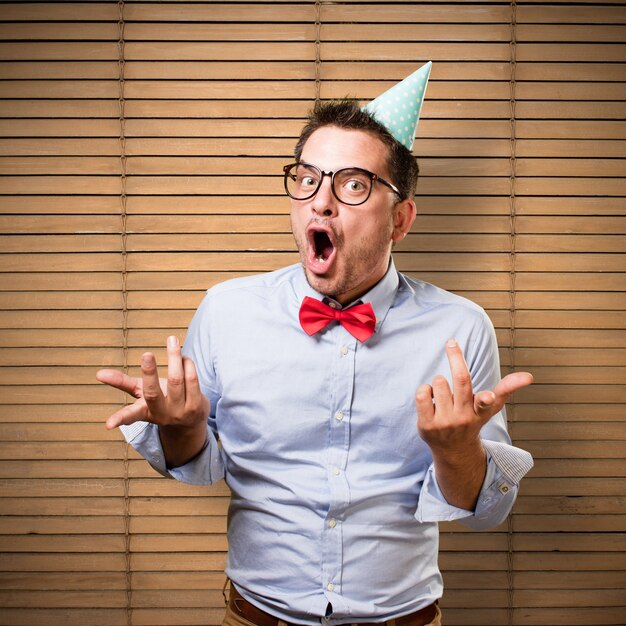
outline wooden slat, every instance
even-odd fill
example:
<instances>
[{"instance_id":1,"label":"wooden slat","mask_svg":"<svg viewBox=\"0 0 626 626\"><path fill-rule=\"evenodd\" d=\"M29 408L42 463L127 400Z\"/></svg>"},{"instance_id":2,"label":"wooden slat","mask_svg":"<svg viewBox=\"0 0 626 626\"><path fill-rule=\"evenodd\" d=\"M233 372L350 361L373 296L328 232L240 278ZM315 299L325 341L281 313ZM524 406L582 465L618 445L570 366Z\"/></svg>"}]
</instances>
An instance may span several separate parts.
<instances>
[{"instance_id":1,"label":"wooden slat","mask_svg":"<svg viewBox=\"0 0 626 626\"><path fill-rule=\"evenodd\" d=\"M63 42L53 41L51 42L30 42L26 43L18 42L0 42L0 59L11 61L38 60L91 60L95 61L112 60L118 61L119 53L116 41Z\"/></svg>"},{"instance_id":2,"label":"wooden slat","mask_svg":"<svg viewBox=\"0 0 626 626\"><path fill-rule=\"evenodd\" d=\"M111 120L98 120L64 119L40 120L35 119L26 121L16 120L0 120L0 131L4 137L16 136L21 137L54 137L60 135L67 137L114 137L119 134L119 122ZM80 89L80 85L72 84L68 86L75 89ZM29 90L22 90L26 94ZM60 91L64 90L59 87Z\"/></svg>"},{"instance_id":3,"label":"wooden slat","mask_svg":"<svg viewBox=\"0 0 626 626\"><path fill-rule=\"evenodd\" d=\"M61 2L37 3L24 2L4 4L0 13L0 18L4 21L39 21L52 22L73 20L88 21L114 21L118 19L119 13L115 7L93 3L82 3L70 4Z\"/></svg>"},{"instance_id":4,"label":"wooden slat","mask_svg":"<svg viewBox=\"0 0 626 626\"><path fill-rule=\"evenodd\" d=\"M399 50L396 41L386 42L329 42L324 44L324 59L330 61L346 61L354 59L365 60L372 60L391 57L402 60L417 59L430 59L434 61L445 60L455 60L461 56L467 60L480 61L504 61L509 59L508 43L492 43L488 44L476 43L461 44L453 43L418 43L406 42Z\"/></svg>"},{"instance_id":5,"label":"wooden slat","mask_svg":"<svg viewBox=\"0 0 626 626\"><path fill-rule=\"evenodd\" d=\"M90 608L121 608L125 606L125 593L121 591L94 591L57 592L53 591L37 591L19 592L13 591L9 594L0 594L0 606L6 609L19 607L40 608L77 608L81 607Z\"/></svg>"},{"instance_id":6,"label":"wooden slat","mask_svg":"<svg viewBox=\"0 0 626 626\"><path fill-rule=\"evenodd\" d=\"M580 25L576 24L540 24L518 23L516 30L516 41L537 41L554 42L558 41L569 42L578 41L587 43L592 42L623 42L626 36L626 29L623 25L593 24Z\"/></svg>"},{"instance_id":7,"label":"wooden slat","mask_svg":"<svg viewBox=\"0 0 626 626\"><path fill-rule=\"evenodd\" d=\"M226 529L226 516L196 516L192 517L162 516L138 516L132 520L131 524L133 532L140 535L158 533L162 534L199 533L206 532L207 528L223 533ZM218 485L212 487L212 492L220 487Z\"/></svg>"},{"instance_id":8,"label":"wooden slat","mask_svg":"<svg viewBox=\"0 0 626 626\"><path fill-rule=\"evenodd\" d=\"M259 59L270 61L293 60L306 60L313 61L315 57L314 42L283 42L279 44L270 42L220 42L219 46L209 42L154 42L128 41L125 46L125 58L130 61L157 61L161 60L178 61L187 60L210 61L233 61ZM0 49L0 59L3 53ZM118 58L116 53L113 58Z\"/></svg>"},{"instance_id":9,"label":"wooden slat","mask_svg":"<svg viewBox=\"0 0 626 626\"><path fill-rule=\"evenodd\" d=\"M25 609L5 609L0 617L0 623L4 626L27 626L37 622L42 626L54 626L60 622L68 626L79 626L83 624L106 624L112 626L123 626L127 623L126 618L126 610L120 609L48 609L43 617L40 609L23 608ZM219 622L211 622L216 624Z\"/></svg>"},{"instance_id":10,"label":"wooden slat","mask_svg":"<svg viewBox=\"0 0 626 626\"><path fill-rule=\"evenodd\" d=\"M546 61L550 62L561 61L574 62L578 61L587 62L599 61L606 62L626 62L626 45L606 43L600 44L593 43L585 44L578 43L574 44L563 43L553 44L518 43L516 55L520 62L537 61Z\"/></svg>"},{"instance_id":11,"label":"wooden slat","mask_svg":"<svg viewBox=\"0 0 626 626\"><path fill-rule=\"evenodd\" d=\"M98 542L94 542L89 536L81 535L47 535L30 535L8 538L0 537L0 545L5 553L63 553L70 552L75 554L86 553L101 553L122 552L124 539L121 535L113 535L101 534Z\"/></svg>"},{"instance_id":12,"label":"wooden slat","mask_svg":"<svg viewBox=\"0 0 626 626\"><path fill-rule=\"evenodd\" d=\"M623 587L626 576L626 572L597 572L592 576L587 571L561 572L546 572L536 571L534 572L519 572L515 574L516 584L522 589L528 588L553 589L563 588L565 585L569 588L618 588ZM585 585L581 584L584 578L588 579Z\"/></svg>"},{"instance_id":13,"label":"wooden slat","mask_svg":"<svg viewBox=\"0 0 626 626\"><path fill-rule=\"evenodd\" d=\"M564 75L565 64L542 66L540 70L529 72L525 72L524 64L520 64L520 69L515 75L520 82L516 83L516 94L519 100L539 100L568 101L593 100L599 88L602 90L603 100L610 101L614 100L623 101L626 90L626 85L622 83L600 82L610 80L613 76L614 69L610 66L602 67L591 66L587 68L577 65L567 68L571 76ZM556 82L559 81L573 81L577 80L586 82ZM531 82L533 81L547 81L545 82Z\"/></svg>"},{"instance_id":14,"label":"wooden slat","mask_svg":"<svg viewBox=\"0 0 626 626\"><path fill-rule=\"evenodd\" d=\"M410 74L415 70L415 60L397 60L393 58L386 60L369 60L365 62L359 59L348 61L335 61L327 63L323 63L320 69L324 82L329 80L380 81L399 81ZM429 99L432 87L436 85L434 81L453 80L461 80L506 81L510 80L510 67L508 62L495 62L465 61L462 65L452 61L441 60L431 69L432 84L429 84ZM420 115L429 115L425 109ZM412 25L411 29L419 28L419 25ZM436 25L429 25L429 29L433 28L437 29ZM471 25L471 32L474 32L475 25ZM349 25L343 24L341 28ZM451 27L446 25L446 29Z\"/></svg>"},{"instance_id":15,"label":"wooden slat","mask_svg":"<svg viewBox=\"0 0 626 626\"><path fill-rule=\"evenodd\" d=\"M125 10L124 16L129 22L145 20L167 22L187 21L216 22L228 21L239 22L269 22L273 23L288 22L310 21L312 16L310 6L294 4L287 12L283 7L254 3L237 3L217 2L203 5L199 4L180 5L172 4L151 3L130 4Z\"/></svg>"},{"instance_id":16,"label":"wooden slat","mask_svg":"<svg viewBox=\"0 0 626 626\"><path fill-rule=\"evenodd\" d=\"M509 407L509 411L516 419L545 420L549 415L552 420L556 419L578 421L597 419L611 421L618 421L621 419L620 412L620 405L608 403L596 406L588 403L579 402L577 403L547 404L540 404L542 403L522 405L517 404Z\"/></svg>"},{"instance_id":17,"label":"wooden slat","mask_svg":"<svg viewBox=\"0 0 626 626\"><path fill-rule=\"evenodd\" d=\"M519 159L518 164L518 170L519 176L560 176L565 170L570 176L593 177L602 177L619 176L623 166L623 161L616 159L572 160L558 159Z\"/></svg>"},{"instance_id":18,"label":"wooden slat","mask_svg":"<svg viewBox=\"0 0 626 626\"><path fill-rule=\"evenodd\" d=\"M516 305L521 309L575 309L604 310L608 309L623 310L626 296L622 293L586 292L559 292L555 293L549 292L538 292L530 291L516 295Z\"/></svg>"},{"instance_id":19,"label":"wooden slat","mask_svg":"<svg viewBox=\"0 0 626 626\"><path fill-rule=\"evenodd\" d=\"M517 363L536 366L547 365L559 366L568 365L604 366L602 365L618 366L625 363L626 351L622 348L613 348L609 350L601 348L575 349L569 348L553 348L548 352L542 349L528 348L516 348L515 357Z\"/></svg>"},{"instance_id":20,"label":"wooden slat","mask_svg":"<svg viewBox=\"0 0 626 626\"><path fill-rule=\"evenodd\" d=\"M345 21L363 23L372 22L380 24L384 23L431 22L489 23L508 22L510 16L508 7L499 6L461 5L451 11L449 6L440 6L433 4L421 7L418 15L415 11L414 7L397 4L388 7L385 3L370 4L361 3L357 6L348 4L324 6L324 21L339 22Z\"/></svg>"},{"instance_id":21,"label":"wooden slat","mask_svg":"<svg viewBox=\"0 0 626 626\"><path fill-rule=\"evenodd\" d=\"M97 422L72 425L52 424L14 424L0 425L0 432L4 441L119 441L119 435L117 431L110 431L104 428L102 422ZM80 483L65 482L61 480L54 481L46 486L46 481L42 480L32 488L37 491L32 495L42 495L46 489L50 495L55 495L54 490L59 487L64 493L66 489L84 491L85 493L76 495L89 495L90 491L98 490L104 495L122 495L121 483L95 480L91 483L87 480ZM11 489L23 489L24 485L20 483L20 479L13 481L4 481L4 487L9 495ZM95 373L92 368L90 384L94 385ZM77 380L75 384L79 384L82 382ZM54 384L51 380L45 382Z\"/></svg>"},{"instance_id":22,"label":"wooden slat","mask_svg":"<svg viewBox=\"0 0 626 626\"><path fill-rule=\"evenodd\" d=\"M209 22L195 23L182 23L162 22L150 23L129 21L125 27L125 35L128 41L224 41L228 42L237 41L309 41L315 38L315 25L309 21L300 23L274 23L271 29L267 28L265 20L257 20L261 23L246 23L255 17L256 11L250 12L243 23L232 22L233 15L229 15L225 23L213 23ZM295 8L310 15L310 9L304 6L300 7L292 6L285 14L285 18L291 22L290 18ZM154 20L164 5L156 5L153 13L145 14L145 19ZM186 13L188 19L197 19L198 13L194 10ZM212 10L209 15L213 18L217 17ZM216 22L223 21L218 18Z\"/></svg>"},{"instance_id":23,"label":"wooden slat","mask_svg":"<svg viewBox=\"0 0 626 626\"><path fill-rule=\"evenodd\" d=\"M466 81L462 80L434 82L429 87L429 97L433 99L456 100L507 100L507 93L508 83L492 81ZM357 98L361 100L371 99L393 86L394 82L373 82L353 81L348 80L344 81L324 81L320 89L321 99L346 98ZM419 136L425 136L421 130Z\"/></svg>"},{"instance_id":24,"label":"wooden slat","mask_svg":"<svg viewBox=\"0 0 626 626\"><path fill-rule=\"evenodd\" d=\"M0 466L0 477L9 478L17 475L26 478L114 478L123 479L124 471L116 461L65 461L61 462L55 461L26 462L20 461L1 461ZM72 532L79 532L92 533L89 529L81 524L75 524ZM11 527L9 518L0 520L4 532ZM32 519L29 523L42 526L46 523L46 519ZM13 525L14 530L22 532L31 532ZM48 533L61 532L50 527ZM107 523L105 518L101 523Z\"/></svg>"},{"instance_id":25,"label":"wooden slat","mask_svg":"<svg viewBox=\"0 0 626 626\"><path fill-rule=\"evenodd\" d=\"M156 100L132 100L125 104L125 118L191 118L240 117L257 118L261 117L274 118L276 114L275 102L264 100L250 100L234 101L206 100L202 101L163 99ZM114 100L93 100L87 99L65 100L61 99L35 100L12 99L0 101L0 117L27 118L119 118L119 103ZM310 103L296 100L286 100L281 103L280 113L286 118L304 118L310 108ZM119 143L115 143L111 153L119 152ZM202 79L207 72L199 72L195 79ZM172 73L180 77L180 69L174 67ZM63 137L62 144L71 145L71 141ZM279 74L284 71L281 67L275 72ZM15 140L10 145L22 143ZM45 63L43 68L49 67L50 63ZM264 63L254 67L268 65ZM213 78L209 72L208 78ZM223 76L217 78L229 78Z\"/></svg>"},{"instance_id":26,"label":"wooden slat","mask_svg":"<svg viewBox=\"0 0 626 626\"><path fill-rule=\"evenodd\" d=\"M609 24L613 23L622 24L626 23L626 14L623 7L594 6L590 7L579 6L575 7L553 6L548 5L539 7L535 6L520 7L517 19L521 23L567 24Z\"/></svg>"},{"instance_id":27,"label":"wooden slat","mask_svg":"<svg viewBox=\"0 0 626 626\"><path fill-rule=\"evenodd\" d=\"M381 28L380 24L370 24L348 23L334 24L322 24L320 35L323 42L340 40L357 41L378 41L382 40L395 41L421 41L425 40L438 41L478 41L482 42L493 41L509 41L510 31L508 25L504 24L461 23L457 24L397 23L391 28Z\"/></svg>"},{"instance_id":28,"label":"wooden slat","mask_svg":"<svg viewBox=\"0 0 626 626\"><path fill-rule=\"evenodd\" d=\"M558 105L552 102L523 101L516 105L516 112L522 120L523 118L590 119L607 119L612 118L619 119L623 119L624 107L622 103L604 102L559 102ZM607 150L603 148L599 154L606 155ZM609 148L605 144L604 148Z\"/></svg>"},{"instance_id":29,"label":"wooden slat","mask_svg":"<svg viewBox=\"0 0 626 626\"><path fill-rule=\"evenodd\" d=\"M622 252L626 243L626 235L588 235L584 234L574 235L534 235L520 235L517 239L519 252L571 252L579 250L581 246L584 247L586 252L594 253L597 252Z\"/></svg>"},{"instance_id":30,"label":"wooden slat","mask_svg":"<svg viewBox=\"0 0 626 626\"><path fill-rule=\"evenodd\" d=\"M518 139L516 143L516 155L522 157L588 157L601 158L622 157L626 156L626 142L618 140L592 140L586 141L564 140ZM523 110L534 110L534 106L544 106L543 103L527 102L520 102L515 106ZM558 109L562 110L560 105L565 105L565 111L570 103L560 103ZM571 109L577 107L580 103L573 103ZM594 103L603 105L608 103ZM554 105L550 103L553 109Z\"/></svg>"},{"instance_id":31,"label":"wooden slat","mask_svg":"<svg viewBox=\"0 0 626 626\"><path fill-rule=\"evenodd\" d=\"M116 40L118 36L118 26L113 22L91 23L87 22L77 23L68 22L59 24L49 23L21 23L0 23L0 40L26 41L31 40L86 40L99 41Z\"/></svg>"},{"instance_id":32,"label":"wooden slat","mask_svg":"<svg viewBox=\"0 0 626 626\"><path fill-rule=\"evenodd\" d=\"M0 578L2 589L9 590L45 589L50 590L64 590L68 589L79 590L101 589L106 588L112 590L125 589L125 577L123 572L105 572L81 572L77 573L69 572L38 572L34 575L31 571L26 573L10 572L0 572Z\"/></svg>"},{"instance_id":33,"label":"wooden slat","mask_svg":"<svg viewBox=\"0 0 626 626\"><path fill-rule=\"evenodd\" d=\"M519 136L523 138L554 138L558 139L565 135L576 138L623 139L626 135L626 124L622 122L602 121L593 121L589 122L585 121L558 122L536 121L518 121Z\"/></svg>"},{"instance_id":34,"label":"wooden slat","mask_svg":"<svg viewBox=\"0 0 626 626\"><path fill-rule=\"evenodd\" d=\"M623 198L597 197L574 197L570 196L558 197L544 197L518 197L519 207L519 214L538 215L584 215L588 214L597 215L623 215Z\"/></svg>"},{"instance_id":35,"label":"wooden slat","mask_svg":"<svg viewBox=\"0 0 626 626\"><path fill-rule=\"evenodd\" d=\"M1 80L14 79L18 80L33 79L90 79L94 78L103 79L119 79L119 65L113 61L107 61L97 62L93 61L85 62L79 62L73 61L53 63L51 62L23 61L21 62L0 62L0 76ZM116 106L116 102L99 104L102 109L106 110L107 105ZM49 111L51 117L54 111ZM92 104L97 106L97 101ZM64 104L71 107L70 103Z\"/></svg>"},{"instance_id":36,"label":"wooden slat","mask_svg":"<svg viewBox=\"0 0 626 626\"><path fill-rule=\"evenodd\" d=\"M38 405L8 404L0 405L0 416L3 422L13 422L17 421L24 422L50 421L63 422L103 422L110 413L117 409L123 399L120 397L110 403L94 404L83 403L82 407L64 404L46 404Z\"/></svg>"}]
</instances>

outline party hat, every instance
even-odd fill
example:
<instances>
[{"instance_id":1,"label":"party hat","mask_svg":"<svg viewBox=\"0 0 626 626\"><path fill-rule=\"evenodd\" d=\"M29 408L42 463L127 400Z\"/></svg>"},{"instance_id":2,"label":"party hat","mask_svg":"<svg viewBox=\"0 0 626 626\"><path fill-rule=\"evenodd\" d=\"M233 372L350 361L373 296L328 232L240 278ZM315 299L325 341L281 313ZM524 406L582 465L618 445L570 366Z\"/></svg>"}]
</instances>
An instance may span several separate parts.
<instances>
[{"instance_id":1,"label":"party hat","mask_svg":"<svg viewBox=\"0 0 626 626\"><path fill-rule=\"evenodd\" d=\"M425 92L432 65L430 61L424 65L399 83L395 85L362 108L368 112L393 135L395 139L408 149L412 148Z\"/></svg>"}]
</instances>

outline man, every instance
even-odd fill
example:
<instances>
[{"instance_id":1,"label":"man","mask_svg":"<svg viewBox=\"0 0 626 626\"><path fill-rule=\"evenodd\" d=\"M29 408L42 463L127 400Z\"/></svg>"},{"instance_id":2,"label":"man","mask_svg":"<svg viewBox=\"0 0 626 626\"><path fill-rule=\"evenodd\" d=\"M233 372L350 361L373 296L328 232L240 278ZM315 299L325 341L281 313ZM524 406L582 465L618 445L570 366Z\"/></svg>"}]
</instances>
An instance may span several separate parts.
<instances>
[{"instance_id":1,"label":"man","mask_svg":"<svg viewBox=\"0 0 626 626\"><path fill-rule=\"evenodd\" d=\"M285 167L285 188L291 199L291 224L302 263L265 275L228 281L208 291L189 328L182 357L177 338L168 338L168 381L159 381L154 355L142 356L140 380L106 369L98 373L99 380L130 393L139 400L108 418L107 427L122 427L128 440L161 472L192 484L209 484L225 477L230 488L228 577L233 581L225 625L385 623L412 626L442 623L437 602L443 591L437 561L438 521L458 519L476 529L495 526L505 519L517 494L517 484L532 463L528 454L509 445L503 406L509 394L533 381L529 373L514 373L501 380L493 328L483 310L468 301L397 273L391 257L391 247L407 235L416 216L414 196L418 168L407 146L371 113L345 101L315 108L296 147L296 163Z\"/></svg>"}]
</instances>

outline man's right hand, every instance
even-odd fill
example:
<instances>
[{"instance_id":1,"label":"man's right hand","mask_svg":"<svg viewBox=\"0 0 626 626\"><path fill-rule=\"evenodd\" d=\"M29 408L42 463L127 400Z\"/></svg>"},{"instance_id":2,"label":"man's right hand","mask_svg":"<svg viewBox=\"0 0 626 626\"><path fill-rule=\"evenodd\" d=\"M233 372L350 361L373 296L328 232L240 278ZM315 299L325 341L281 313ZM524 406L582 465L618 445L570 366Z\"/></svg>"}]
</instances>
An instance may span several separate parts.
<instances>
[{"instance_id":1,"label":"man's right hand","mask_svg":"<svg viewBox=\"0 0 626 626\"><path fill-rule=\"evenodd\" d=\"M117 370L105 369L97 371L96 377L99 381L126 392L137 399L133 404L124 407L109 417L106 422L106 427L110 429L140 421L145 421L158 425L161 440L168 466L173 467L184 464L201 450L206 440L207 418L210 411L210 402L201 392L195 366L192 360L182 356L178 339L172 335L167 342L168 370L167 379L159 379L155 356L148 352L142 354L141 363L142 378L131 377Z\"/></svg>"}]
</instances>

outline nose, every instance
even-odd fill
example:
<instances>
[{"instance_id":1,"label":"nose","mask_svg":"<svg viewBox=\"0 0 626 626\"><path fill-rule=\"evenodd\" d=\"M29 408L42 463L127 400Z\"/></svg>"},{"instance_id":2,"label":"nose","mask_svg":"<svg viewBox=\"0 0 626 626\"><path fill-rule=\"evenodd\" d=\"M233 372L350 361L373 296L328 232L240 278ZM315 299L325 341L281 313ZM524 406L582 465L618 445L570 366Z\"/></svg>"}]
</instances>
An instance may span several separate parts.
<instances>
[{"instance_id":1,"label":"nose","mask_svg":"<svg viewBox=\"0 0 626 626\"><path fill-rule=\"evenodd\" d=\"M330 175L324 173L323 175L321 184L316 194L312 199L311 209L318 215L329 218L335 216L337 213L337 200L332 190L331 177Z\"/></svg>"}]
</instances>

